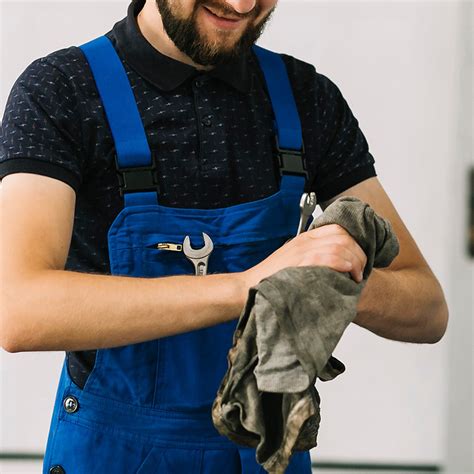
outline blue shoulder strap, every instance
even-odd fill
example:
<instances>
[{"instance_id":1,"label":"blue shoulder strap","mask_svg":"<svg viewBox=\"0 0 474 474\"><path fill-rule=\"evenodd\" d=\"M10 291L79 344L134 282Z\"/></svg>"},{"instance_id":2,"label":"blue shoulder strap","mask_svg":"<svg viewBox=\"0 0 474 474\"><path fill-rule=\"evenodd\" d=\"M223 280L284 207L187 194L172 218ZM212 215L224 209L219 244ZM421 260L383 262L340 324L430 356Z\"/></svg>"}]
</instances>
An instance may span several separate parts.
<instances>
[{"instance_id":1,"label":"blue shoulder strap","mask_svg":"<svg viewBox=\"0 0 474 474\"><path fill-rule=\"evenodd\" d=\"M252 47L256 54L265 78L271 101L276 122L276 129L280 147L286 149L301 150L303 145L301 125L294 98L284 62L279 54L270 51L256 45Z\"/></svg>"},{"instance_id":2,"label":"blue shoulder strap","mask_svg":"<svg viewBox=\"0 0 474 474\"><path fill-rule=\"evenodd\" d=\"M129 81L121 61L109 39L105 36L101 36L81 46L93 74L105 111L115 144L121 191L126 205L158 204L158 188L156 170L143 125ZM303 191L307 172L303 168L301 156L303 146L301 126L296 106L284 63L280 55L255 45L253 47L265 76L275 117L275 128L282 176L281 189L294 189Z\"/></svg>"},{"instance_id":3,"label":"blue shoulder strap","mask_svg":"<svg viewBox=\"0 0 474 474\"><path fill-rule=\"evenodd\" d=\"M275 118L275 126L276 145L282 178L280 187L283 188L299 190L303 193L308 176L303 155L304 149L301 124L285 64L281 55L253 44L253 50L256 55L263 73L269 94Z\"/></svg>"},{"instance_id":4,"label":"blue shoulder strap","mask_svg":"<svg viewBox=\"0 0 474 474\"><path fill-rule=\"evenodd\" d=\"M115 144L117 169L120 180L120 193L124 196L125 205L158 204L158 188L156 171L142 121L137 107L135 98L123 65L110 40L105 36L101 36L81 46L88 62L98 89ZM156 191L146 192L126 192L135 189L155 187Z\"/></svg>"}]
</instances>

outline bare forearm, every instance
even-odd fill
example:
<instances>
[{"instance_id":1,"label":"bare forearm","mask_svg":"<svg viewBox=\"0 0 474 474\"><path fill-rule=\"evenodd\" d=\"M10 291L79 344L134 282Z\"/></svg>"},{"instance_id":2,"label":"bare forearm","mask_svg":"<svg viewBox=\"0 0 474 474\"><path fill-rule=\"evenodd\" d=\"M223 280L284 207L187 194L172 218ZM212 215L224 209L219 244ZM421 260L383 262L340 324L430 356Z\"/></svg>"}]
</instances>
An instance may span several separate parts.
<instances>
[{"instance_id":1,"label":"bare forearm","mask_svg":"<svg viewBox=\"0 0 474 474\"><path fill-rule=\"evenodd\" d=\"M442 290L433 274L416 270L406 269L395 271L384 269L373 269L359 301L358 310L354 323L388 339L406 342L423 343L433 343L438 341L443 335L446 329L448 315L448 311Z\"/></svg>"},{"instance_id":2,"label":"bare forearm","mask_svg":"<svg viewBox=\"0 0 474 474\"><path fill-rule=\"evenodd\" d=\"M24 281L21 292L17 287L18 301L14 304L8 322L11 351L72 350L81 350L110 347L140 342L216 324L238 317L245 302L246 290L235 274L214 274L203 276L176 276L156 278L142 278L82 273L56 270L45 270Z\"/></svg>"}]
</instances>

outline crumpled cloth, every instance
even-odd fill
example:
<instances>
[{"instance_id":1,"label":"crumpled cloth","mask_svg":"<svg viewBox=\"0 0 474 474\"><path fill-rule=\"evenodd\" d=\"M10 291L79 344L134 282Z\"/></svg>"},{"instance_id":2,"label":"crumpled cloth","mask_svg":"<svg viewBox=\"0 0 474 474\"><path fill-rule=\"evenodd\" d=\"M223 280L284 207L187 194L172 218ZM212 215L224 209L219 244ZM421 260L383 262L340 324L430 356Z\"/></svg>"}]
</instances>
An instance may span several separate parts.
<instances>
[{"instance_id":1,"label":"crumpled cloth","mask_svg":"<svg viewBox=\"0 0 474 474\"><path fill-rule=\"evenodd\" d=\"M316 446L320 420L320 397L314 385L317 377L323 381L331 380L345 371L345 365L331 355L347 326L355 318L357 303L373 267L387 267L399 253L399 243L389 221L377 215L370 206L357 198L344 196L335 201L318 217L312 222L308 230L329 224L338 224L347 230L365 252L367 259L361 283L354 281L349 273L338 272L328 267L314 266L287 267L260 281L258 285L250 288L248 298L233 336L233 344L227 355L228 366L212 406L212 417L214 425L220 434L241 445L256 448L256 460L267 472L275 474L284 473L292 453L299 450L308 450Z\"/></svg>"}]
</instances>

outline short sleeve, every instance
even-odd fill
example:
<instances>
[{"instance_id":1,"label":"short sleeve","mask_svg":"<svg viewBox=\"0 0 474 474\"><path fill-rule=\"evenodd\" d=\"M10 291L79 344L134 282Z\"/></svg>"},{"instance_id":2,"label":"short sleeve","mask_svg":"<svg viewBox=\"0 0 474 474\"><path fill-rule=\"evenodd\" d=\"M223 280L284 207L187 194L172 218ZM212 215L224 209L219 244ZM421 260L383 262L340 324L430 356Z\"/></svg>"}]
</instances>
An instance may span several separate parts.
<instances>
[{"instance_id":1,"label":"short sleeve","mask_svg":"<svg viewBox=\"0 0 474 474\"><path fill-rule=\"evenodd\" d=\"M28 172L56 178L68 184L77 192L82 179L83 156L81 142L81 120L78 110L76 92L70 80L54 65L50 64L46 58L40 58L29 65L16 81L9 95L0 128L0 179L11 173Z\"/></svg>"},{"instance_id":2,"label":"short sleeve","mask_svg":"<svg viewBox=\"0 0 474 474\"><path fill-rule=\"evenodd\" d=\"M366 138L360 128L359 123L339 89L329 78L322 74L316 72L316 109L319 150L313 181L310 188L316 192L319 202L324 202L364 180L376 175L374 158L370 152Z\"/></svg>"}]
</instances>

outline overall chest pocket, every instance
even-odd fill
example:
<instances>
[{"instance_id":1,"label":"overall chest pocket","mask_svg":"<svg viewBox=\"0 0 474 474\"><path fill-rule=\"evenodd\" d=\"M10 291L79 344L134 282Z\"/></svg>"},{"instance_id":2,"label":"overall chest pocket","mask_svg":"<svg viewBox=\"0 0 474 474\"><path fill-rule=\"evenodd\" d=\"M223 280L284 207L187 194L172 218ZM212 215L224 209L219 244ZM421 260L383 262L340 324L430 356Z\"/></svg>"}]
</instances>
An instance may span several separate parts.
<instances>
[{"instance_id":1,"label":"overall chest pocket","mask_svg":"<svg viewBox=\"0 0 474 474\"><path fill-rule=\"evenodd\" d=\"M227 242L223 239L213 239L213 249L207 260L207 274L220 273L228 273L244 271L258 264L285 243L290 236L281 236L268 239L255 239ZM167 235L157 235L150 238L143 246L136 250L140 253L142 267L145 274L152 277L176 275L195 275L195 267L185 254L182 247L184 237L182 239ZM193 243L199 240L191 237Z\"/></svg>"},{"instance_id":2,"label":"overall chest pocket","mask_svg":"<svg viewBox=\"0 0 474 474\"><path fill-rule=\"evenodd\" d=\"M156 241L151 244L147 244L137 249L140 254L142 268L146 275L152 277L179 275L193 274L193 264L187 259L182 250L182 242L170 238L166 236L157 236Z\"/></svg>"}]
</instances>

